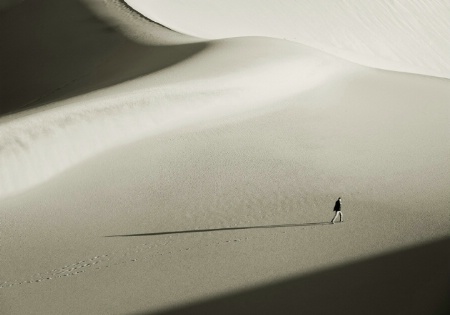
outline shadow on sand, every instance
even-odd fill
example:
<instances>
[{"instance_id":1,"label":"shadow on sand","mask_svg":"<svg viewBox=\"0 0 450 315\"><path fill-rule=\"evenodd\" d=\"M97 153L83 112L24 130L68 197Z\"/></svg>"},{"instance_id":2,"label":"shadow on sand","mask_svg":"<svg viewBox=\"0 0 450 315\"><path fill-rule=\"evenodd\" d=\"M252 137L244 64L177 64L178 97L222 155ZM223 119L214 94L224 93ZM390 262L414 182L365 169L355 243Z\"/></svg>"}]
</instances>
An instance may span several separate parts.
<instances>
[{"instance_id":1,"label":"shadow on sand","mask_svg":"<svg viewBox=\"0 0 450 315\"><path fill-rule=\"evenodd\" d=\"M201 233L209 232L228 231L236 230L259 229L276 228L299 227L313 226L322 225L330 225L330 222L320 222L316 223L291 224L271 225L257 226L235 227L222 228L208 229L198 229L194 230L174 231L160 232L150 233L132 234L120 235L116 235L104 236L107 237L126 237L149 236L153 236L175 234Z\"/></svg>"},{"instance_id":2,"label":"shadow on sand","mask_svg":"<svg viewBox=\"0 0 450 315\"><path fill-rule=\"evenodd\" d=\"M450 289L449 285L450 265L450 238L412 248L311 274L251 289L236 292L183 306L158 311L135 313L135 315L157 314L162 315L182 315L193 314L197 315L254 314L263 315L267 314L350 315L393 315L439 315L450 314Z\"/></svg>"},{"instance_id":3,"label":"shadow on sand","mask_svg":"<svg viewBox=\"0 0 450 315\"><path fill-rule=\"evenodd\" d=\"M79 95L116 84L166 68L191 56L204 48L206 43L197 43L177 45L141 44L123 35L116 22L99 18L83 0L48 0L42 1L26 0L17 2L13 5L0 7L0 34L1 38L0 53L0 104L0 116ZM148 22L148 27L156 27L154 23ZM157 38L156 35L149 34L149 38ZM121 1L122 7L127 6Z\"/></svg>"}]
</instances>

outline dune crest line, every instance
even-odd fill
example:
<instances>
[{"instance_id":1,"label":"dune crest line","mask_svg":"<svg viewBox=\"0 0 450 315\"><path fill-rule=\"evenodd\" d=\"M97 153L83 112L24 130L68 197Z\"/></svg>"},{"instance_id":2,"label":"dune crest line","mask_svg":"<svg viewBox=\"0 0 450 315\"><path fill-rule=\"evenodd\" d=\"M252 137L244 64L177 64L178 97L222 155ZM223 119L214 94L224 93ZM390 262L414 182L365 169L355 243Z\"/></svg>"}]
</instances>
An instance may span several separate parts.
<instances>
[{"instance_id":1,"label":"dune crest line","mask_svg":"<svg viewBox=\"0 0 450 315\"><path fill-rule=\"evenodd\" d=\"M142 138L184 126L267 108L283 106L282 100L313 88L342 73L355 70L339 59L307 49L300 45L271 39L249 38L217 41L212 43L201 59L192 59L160 72L158 78L148 76L89 95L64 101L56 106L8 121L0 125L0 149L0 198L17 193L47 180L74 165L106 150ZM248 54L237 59L230 65L226 54L238 54L244 51ZM178 73L190 73L193 68L206 69L194 76L180 77Z\"/></svg>"},{"instance_id":2,"label":"dune crest line","mask_svg":"<svg viewBox=\"0 0 450 315\"><path fill-rule=\"evenodd\" d=\"M365 66L387 70L419 74L450 79L450 18L450 3L446 1L435 1L413 0L407 2L384 0L373 2L355 1L295 0L285 0L281 6L277 0L250 0L243 2L239 0L216 0L213 4L208 0L186 0L162 1L124 0L132 7L141 14L179 32L207 39L218 39L248 36L262 36L285 39L303 44L339 57Z\"/></svg>"}]
</instances>

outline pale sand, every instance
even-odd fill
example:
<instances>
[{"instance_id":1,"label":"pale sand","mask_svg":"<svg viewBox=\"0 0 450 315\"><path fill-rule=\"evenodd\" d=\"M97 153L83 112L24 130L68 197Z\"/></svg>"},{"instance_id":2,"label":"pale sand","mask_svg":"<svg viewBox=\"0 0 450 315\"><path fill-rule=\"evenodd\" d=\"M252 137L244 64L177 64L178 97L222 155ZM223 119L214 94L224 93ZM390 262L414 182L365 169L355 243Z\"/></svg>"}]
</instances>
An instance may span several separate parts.
<instances>
[{"instance_id":1,"label":"pale sand","mask_svg":"<svg viewBox=\"0 0 450 315\"><path fill-rule=\"evenodd\" d=\"M448 123L450 91L448 80L369 69L347 63L301 46L275 40L246 38L209 43L208 48L179 64L154 74L68 101L57 103L27 115L21 114L2 121L2 135L18 158L32 160L44 171L31 174L16 168L17 183L3 183L12 190L0 203L1 269L0 307L4 314L129 314L133 313L202 314L444 314L449 272L448 240L450 224L448 206L450 140ZM30 156L45 144L53 156L65 161L72 153L73 160L52 169L55 160ZM330 225L334 200L342 195L345 223ZM76 113L77 119L26 138L42 124L61 121ZM20 192L35 175L35 186ZM64 140L69 141L73 151L65 152ZM148 128L138 118L153 120ZM424 248L414 247L429 242L435 243ZM182 307L186 303L199 303L189 308Z\"/></svg>"},{"instance_id":2,"label":"pale sand","mask_svg":"<svg viewBox=\"0 0 450 315\"><path fill-rule=\"evenodd\" d=\"M386 0L370 1L284 0L281 6L278 0L217 0L212 2L208 0L124 0L138 11L151 19L180 32L203 38L214 39L248 36L262 36L285 39L307 45L362 65L384 69L450 78L450 18L450 1L410 0L406 2Z\"/></svg>"}]
</instances>

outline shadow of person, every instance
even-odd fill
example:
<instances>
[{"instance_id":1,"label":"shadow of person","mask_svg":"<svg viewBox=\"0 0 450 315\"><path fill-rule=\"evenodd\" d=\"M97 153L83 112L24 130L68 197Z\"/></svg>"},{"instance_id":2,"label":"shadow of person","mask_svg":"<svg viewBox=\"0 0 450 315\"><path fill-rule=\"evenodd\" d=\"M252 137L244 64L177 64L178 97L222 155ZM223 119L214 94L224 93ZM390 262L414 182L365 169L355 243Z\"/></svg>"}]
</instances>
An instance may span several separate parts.
<instances>
[{"instance_id":1,"label":"shadow of person","mask_svg":"<svg viewBox=\"0 0 450 315\"><path fill-rule=\"evenodd\" d=\"M164 235L179 234L202 233L214 232L227 231L239 230L258 229L281 228L298 227L302 227L324 225L330 225L330 222L318 222L314 223L289 224L269 225L254 226L232 227L219 228L207 229L185 230L177 231L155 232L150 233L130 234L120 235L116 235L104 236L107 237L127 237L150 236L155 236Z\"/></svg>"}]
</instances>

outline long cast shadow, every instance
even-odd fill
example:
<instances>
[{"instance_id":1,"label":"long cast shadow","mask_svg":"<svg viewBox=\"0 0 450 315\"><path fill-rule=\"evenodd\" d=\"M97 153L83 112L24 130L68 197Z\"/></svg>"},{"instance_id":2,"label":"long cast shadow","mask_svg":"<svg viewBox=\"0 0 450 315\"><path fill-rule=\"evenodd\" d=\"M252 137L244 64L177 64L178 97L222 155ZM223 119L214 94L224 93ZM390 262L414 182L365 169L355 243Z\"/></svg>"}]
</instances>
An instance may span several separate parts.
<instances>
[{"instance_id":1,"label":"long cast shadow","mask_svg":"<svg viewBox=\"0 0 450 315\"><path fill-rule=\"evenodd\" d=\"M206 47L206 43L197 43L173 45L143 44L125 36L120 29L117 21L100 19L86 3L86 0L48 0L42 1L27 0L18 2L14 5L0 7L0 105L0 116L75 96L113 85L166 68L190 57ZM159 28L148 20L148 27ZM154 37L159 34L148 34L149 38Z\"/></svg>"},{"instance_id":2,"label":"long cast shadow","mask_svg":"<svg viewBox=\"0 0 450 315\"><path fill-rule=\"evenodd\" d=\"M151 233L130 234L122 235L116 235L104 236L107 237L128 237L149 236L153 236L173 234L177 234L200 233L210 232L227 231L237 230L258 229L277 228L296 227L300 227L322 225L329 225L331 222L317 222L315 223L289 224L271 225L256 226L234 227L207 229L186 230L178 231L157 232Z\"/></svg>"},{"instance_id":3,"label":"long cast shadow","mask_svg":"<svg viewBox=\"0 0 450 315\"><path fill-rule=\"evenodd\" d=\"M239 291L177 307L138 313L134 315L158 314L163 315L223 315L227 314L264 315L296 314L345 315L450 315L450 239L446 238L427 244L325 270L304 276L295 277L274 283Z\"/></svg>"}]
</instances>

